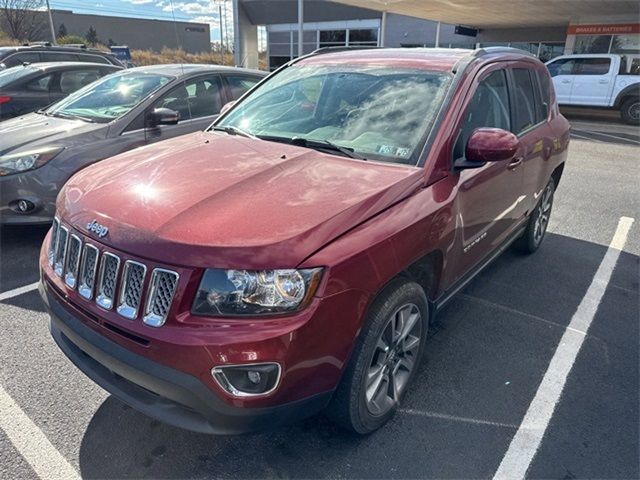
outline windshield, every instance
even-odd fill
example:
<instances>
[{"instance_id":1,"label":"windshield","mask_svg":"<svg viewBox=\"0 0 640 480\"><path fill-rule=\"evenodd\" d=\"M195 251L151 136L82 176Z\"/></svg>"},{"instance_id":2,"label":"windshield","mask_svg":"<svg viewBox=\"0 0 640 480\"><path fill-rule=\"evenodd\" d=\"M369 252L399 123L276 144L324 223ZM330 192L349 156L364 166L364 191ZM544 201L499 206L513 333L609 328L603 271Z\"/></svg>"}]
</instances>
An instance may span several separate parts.
<instances>
[{"instance_id":1,"label":"windshield","mask_svg":"<svg viewBox=\"0 0 640 480\"><path fill-rule=\"evenodd\" d=\"M4 87L15 81L28 75L34 72L36 70L31 67L21 67L21 66L0 71L0 88Z\"/></svg>"},{"instance_id":2,"label":"windshield","mask_svg":"<svg viewBox=\"0 0 640 480\"><path fill-rule=\"evenodd\" d=\"M102 123L106 123L125 115L151 94L173 79L175 77L139 72L121 72L106 76L102 79L90 84L55 104L44 112L48 115L66 117L73 117Z\"/></svg>"},{"instance_id":3,"label":"windshield","mask_svg":"<svg viewBox=\"0 0 640 480\"><path fill-rule=\"evenodd\" d=\"M255 91L215 126L221 128L234 128L266 140L284 141L322 149L322 142L332 150L354 152L354 157L409 164L417 164L417 157L443 100L450 77L446 74L422 70L390 68L375 66L294 66L282 71Z\"/></svg>"}]
</instances>

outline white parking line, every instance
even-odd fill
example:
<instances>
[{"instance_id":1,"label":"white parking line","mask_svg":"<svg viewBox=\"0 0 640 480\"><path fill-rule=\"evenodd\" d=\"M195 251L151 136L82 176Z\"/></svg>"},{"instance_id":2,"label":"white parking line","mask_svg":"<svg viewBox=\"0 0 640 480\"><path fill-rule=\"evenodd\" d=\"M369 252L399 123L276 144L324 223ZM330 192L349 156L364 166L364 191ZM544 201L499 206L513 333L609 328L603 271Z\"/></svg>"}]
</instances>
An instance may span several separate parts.
<instances>
[{"instance_id":1,"label":"white parking line","mask_svg":"<svg viewBox=\"0 0 640 480\"><path fill-rule=\"evenodd\" d=\"M39 282L35 282L35 283L14 289L6 292L0 293L0 302L29 292L37 289Z\"/></svg>"},{"instance_id":2,"label":"white parking line","mask_svg":"<svg viewBox=\"0 0 640 480\"><path fill-rule=\"evenodd\" d=\"M460 422L469 423L480 425L486 425L507 428L516 429L519 427L513 424L498 422L488 420L456 416L434 412L411 409L400 409L399 412L404 414L420 416Z\"/></svg>"},{"instance_id":3,"label":"white parking line","mask_svg":"<svg viewBox=\"0 0 640 480\"><path fill-rule=\"evenodd\" d=\"M562 337L534 398L529 406L524 418L495 474L493 479L523 479L539 447L563 390L566 381L585 338L584 332L588 332L607 287L620 254L626 242L628 234L634 219L622 216L619 221L616 231L604 257L583 299L578 307Z\"/></svg>"},{"instance_id":4,"label":"white parking line","mask_svg":"<svg viewBox=\"0 0 640 480\"><path fill-rule=\"evenodd\" d=\"M0 385L0 427L6 434L11 442L40 478L45 479L75 480L81 478L76 471L49 441L44 434L28 417Z\"/></svg>"}]
</instances>

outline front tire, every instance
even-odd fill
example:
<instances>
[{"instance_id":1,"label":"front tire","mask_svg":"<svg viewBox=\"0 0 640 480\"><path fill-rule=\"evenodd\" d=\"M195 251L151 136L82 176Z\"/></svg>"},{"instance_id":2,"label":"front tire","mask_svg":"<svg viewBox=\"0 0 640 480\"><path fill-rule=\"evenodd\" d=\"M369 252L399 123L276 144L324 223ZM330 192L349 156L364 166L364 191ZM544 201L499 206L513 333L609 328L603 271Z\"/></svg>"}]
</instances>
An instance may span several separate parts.
<instances>
[{"instance_id":1,"label":"front tire","mask_svg":"<svg viewBox=\"0 0 640 480\"><path fill-rule=\"evenodd\" d=\"M634 125L640 125L640 98L632 98L623 102L621 109L621 114L622 118L626 123Z\"/></svg>"},{"instance_id":2,"label":"front tire","mask_svg":"<svg viewBox=\"0 0 640 480\"><path fill-rule=\"evenodd\" d=\"M529 217L525 231L517 243L517 248L525 253L533 253L539 248L546 234L553 204L555 188L555 180L551 178L541 194L540 199Z\"/></svg>"},{"instance_id":3,"label":"front tire","mask_svg":"<svg viewBox=\"0 0 640 480\"><path fill-rule=\"evenodd\" d=\"M416 283L405 279L397 279L390 283L375 299L369 311L344 375L326 411L327 416L342 427L360 434L368 434L378 429L393 417L422 358L429 323L427 298L422 287Z\"/></svg>"}]
</instances>

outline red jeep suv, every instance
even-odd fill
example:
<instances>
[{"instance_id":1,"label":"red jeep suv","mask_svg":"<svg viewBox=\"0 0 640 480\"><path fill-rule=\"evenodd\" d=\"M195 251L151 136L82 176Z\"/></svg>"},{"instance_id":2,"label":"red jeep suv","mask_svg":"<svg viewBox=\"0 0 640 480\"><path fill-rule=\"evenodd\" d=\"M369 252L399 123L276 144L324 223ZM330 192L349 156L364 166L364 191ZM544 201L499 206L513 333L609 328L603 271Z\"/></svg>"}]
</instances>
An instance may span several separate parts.
<instances>
[{"instance_id":1,"label":"red jeep suv","mask_svg":"<svg viewBox=\"0 0 640 480\"><path fill-rule=\"evenodd\" d=\"M41 250L41 294L51 314L51 333L62 351L90 378L132 407L170 424L201 432L234 433L271 426L323 410L338 423L360 434L373 431L392 418L423 357L430 322L439 308L514 241L524 251L535 252L545 236L555 191L568 153L569 123L559 114L549 74L542 62L517 50L376 49L317 52L290 62L252 89L207 130L132 151L87 168L72 177L58 197L56 218Z\"/></svg>"}]
</instances>

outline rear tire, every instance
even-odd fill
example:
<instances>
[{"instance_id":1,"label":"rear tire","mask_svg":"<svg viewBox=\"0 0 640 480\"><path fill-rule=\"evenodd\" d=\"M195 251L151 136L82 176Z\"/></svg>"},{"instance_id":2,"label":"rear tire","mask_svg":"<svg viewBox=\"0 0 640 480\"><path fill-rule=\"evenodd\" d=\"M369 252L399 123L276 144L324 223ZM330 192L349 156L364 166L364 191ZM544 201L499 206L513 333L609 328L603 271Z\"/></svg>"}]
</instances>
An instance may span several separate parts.
<instances>
[{"instance_id":1,"label":"rear tire","mask_svg":"<svg viewBox=\"0 0 640 480\"><path fill-rule=\"evenodd\" d=\"M552 177L541 194L538 202L531 213L529 217L525 231L522 236L516 243L516 247L521 251L529 254L535 252L540 246L545 237L552 209L555 189L555 181Z\"/></svg>"},{"instance_id":2,"label":"rear tire","mask_svg":"<svg viewBox=\"0 0 640 480\"><path fill-rule=\"evenodd\" d=\"M393 281L380 293L371 306L349 362L342 379L326 411L327 416L342 427L358 434L368 434L383 426L395 413L422 359L429 322L427 298L422 287L416 283L406 279L398 279Z\"/></svg>"},{"instance_id":3,"label":"rear tire","mask_svg":"<svg viewBox=\"0 0 640 480\"><path fill-rule=\"evenodd\" d=\"M622 118L626 123L634 125L640 125L640 98L630 98L623 102L621 109L621 114Z\"/></svg>"}]
</instances>

